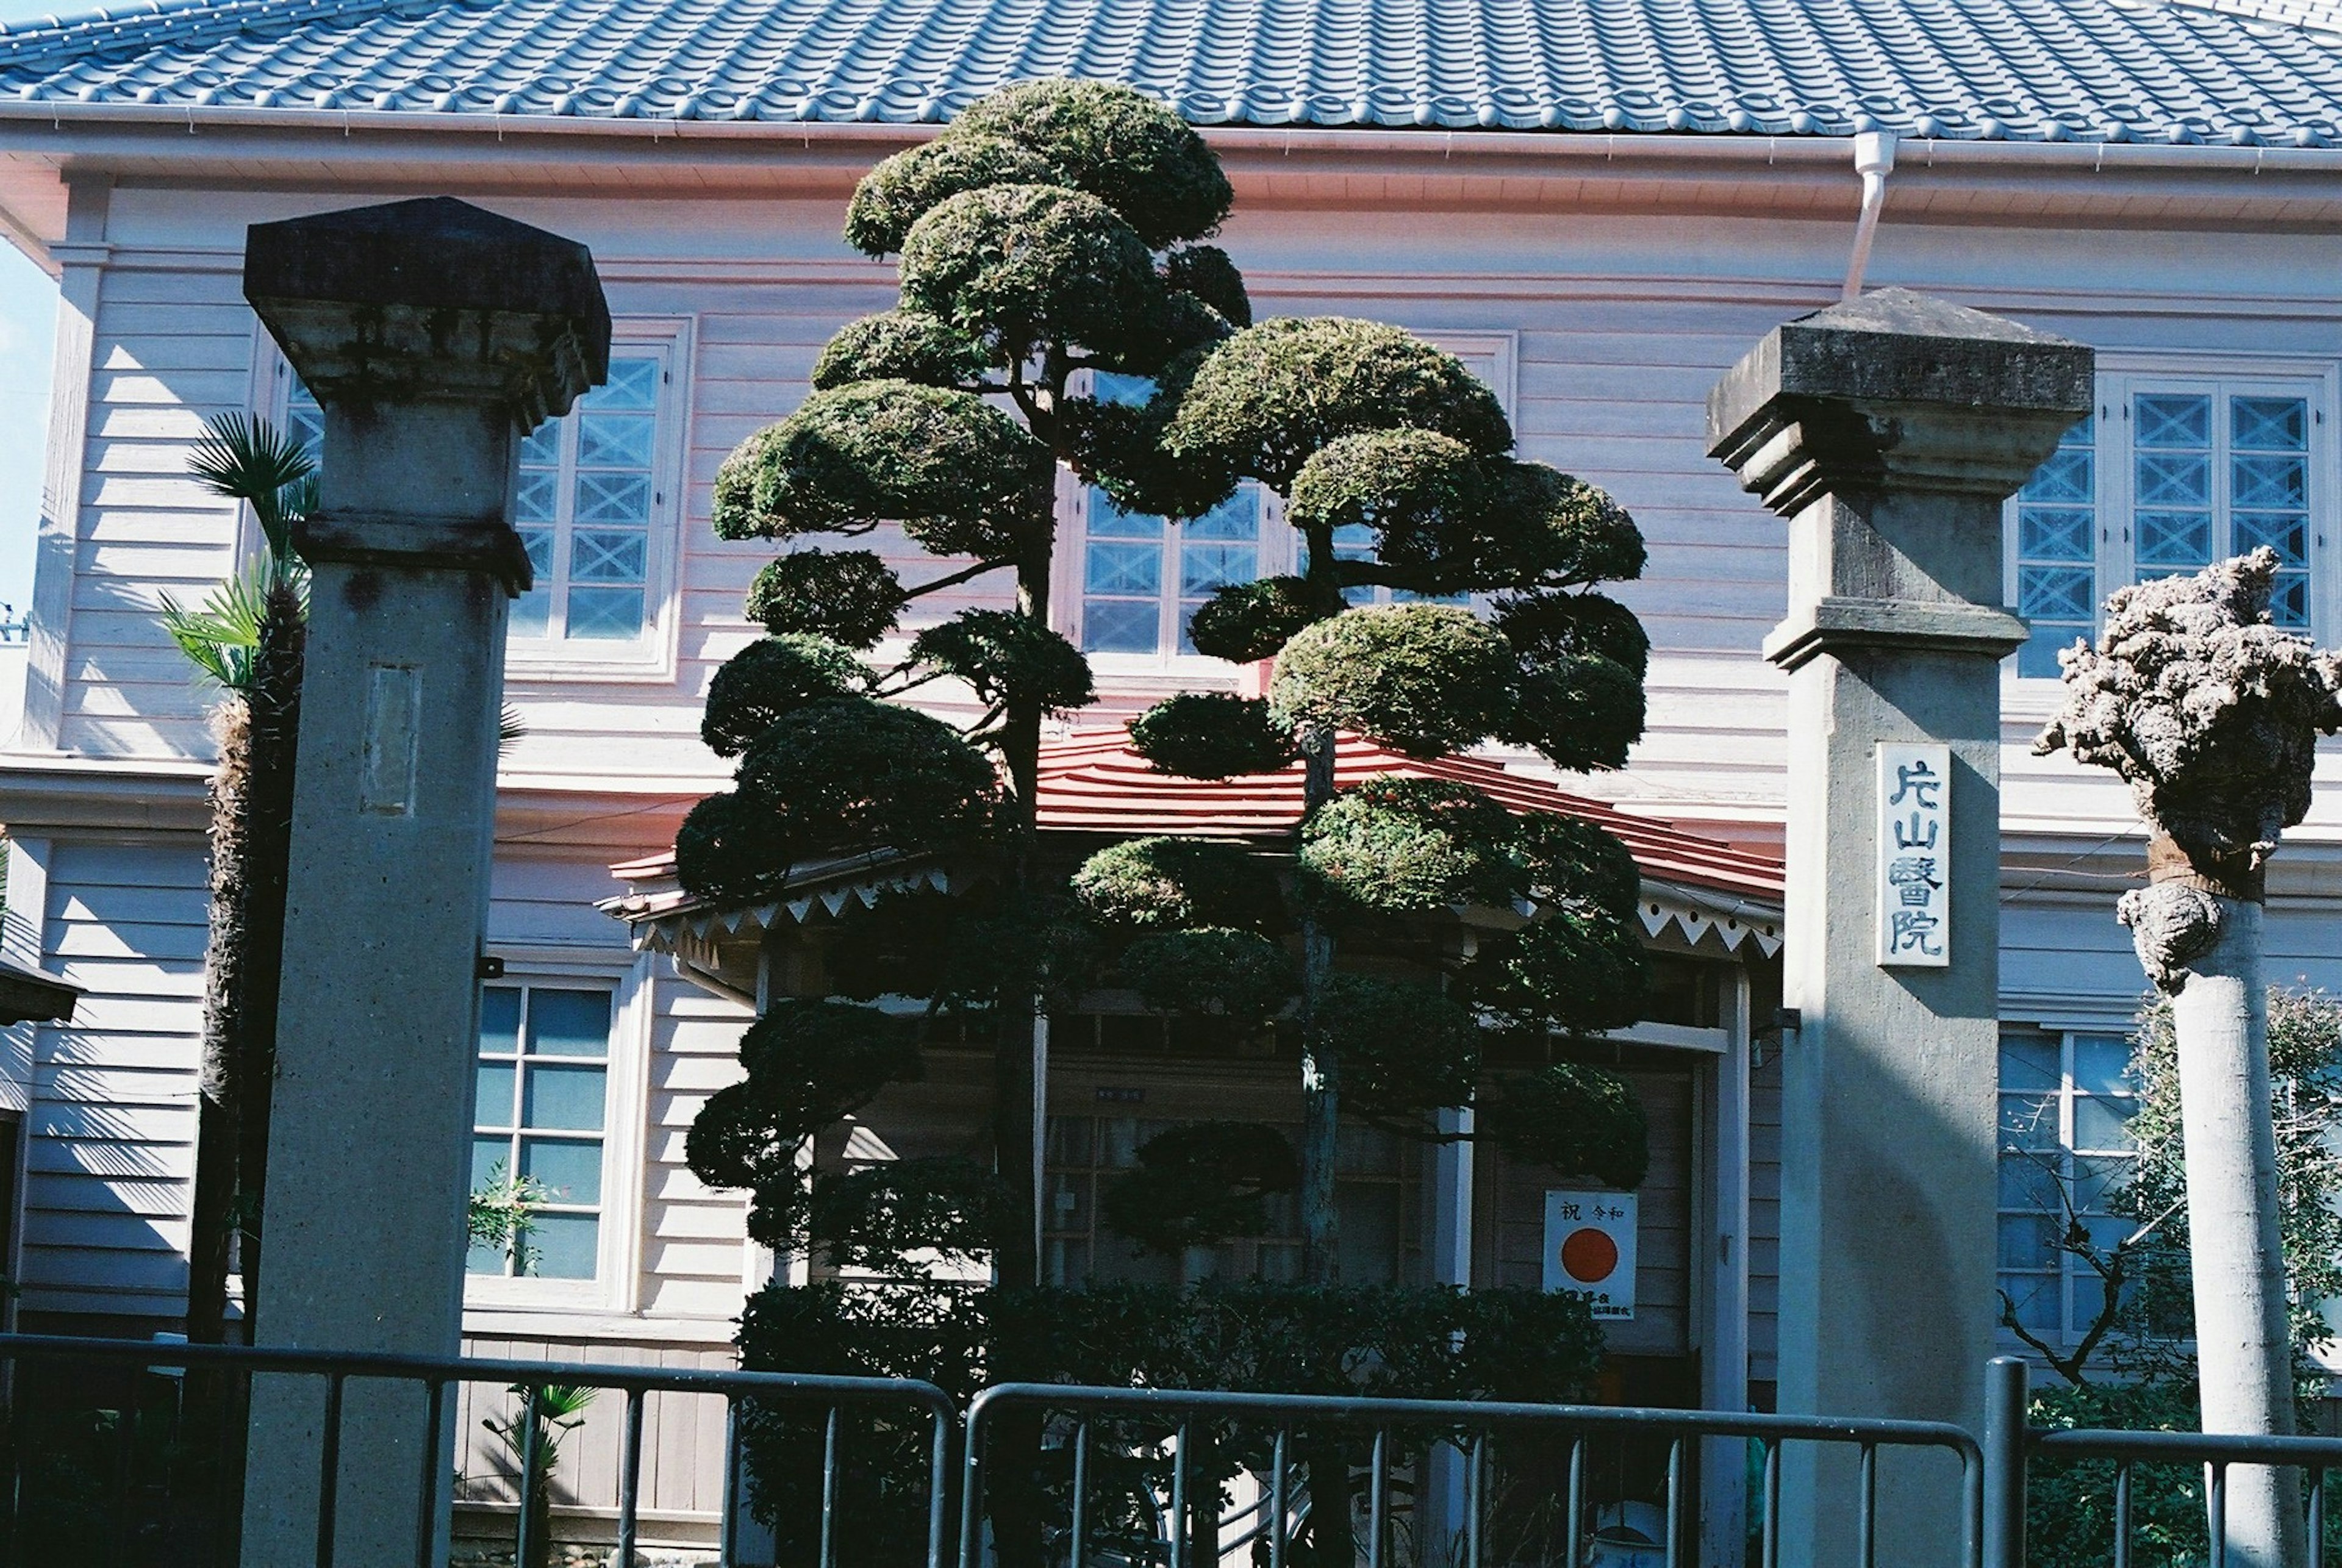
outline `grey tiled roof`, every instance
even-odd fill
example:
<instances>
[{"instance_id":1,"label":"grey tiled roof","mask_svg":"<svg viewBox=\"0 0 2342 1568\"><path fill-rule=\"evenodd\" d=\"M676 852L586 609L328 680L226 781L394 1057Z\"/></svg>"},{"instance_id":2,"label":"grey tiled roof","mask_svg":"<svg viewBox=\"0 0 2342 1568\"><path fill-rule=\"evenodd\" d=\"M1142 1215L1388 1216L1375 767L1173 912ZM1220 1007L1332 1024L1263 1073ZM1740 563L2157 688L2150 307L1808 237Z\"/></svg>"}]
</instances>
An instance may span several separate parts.
<instances>
[{"instance_id":1,"label":"grey tiled roof","mask_svg":"<svg viewBox=\"0 0 2342 1568\"><path fill-rule=\"evenodd\" d=\"M1877 127L1924 137L2342 145L2342 37L2290 20L2335 21L2336 0L2222 0L2225 10L2139 0L152 0L89 15L0 27L0 105L65 103L719 120L939 121L998 84L1045 75L1123 80L1162 98L1200 124L1834 135Z\"/></svg>"}]
</instances>

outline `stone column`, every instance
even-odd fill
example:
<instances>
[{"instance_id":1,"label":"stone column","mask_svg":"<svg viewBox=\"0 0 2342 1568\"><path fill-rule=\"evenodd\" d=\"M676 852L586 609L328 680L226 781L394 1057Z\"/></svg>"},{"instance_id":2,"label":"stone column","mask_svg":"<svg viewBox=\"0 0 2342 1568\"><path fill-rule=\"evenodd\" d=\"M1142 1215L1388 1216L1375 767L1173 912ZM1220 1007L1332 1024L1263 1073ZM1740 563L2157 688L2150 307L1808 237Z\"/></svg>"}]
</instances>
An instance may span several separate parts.
<instances>
[{"instance_id":1,"label":"stone column","mask_svg":"<svg viewBox=\"0 0 2342 1568\"><path fill-rule=\"evenodd\" d=\"M1710 451L1789 524L1788 617L1766 644L1765 655L1790 674L1786 1004L1801 1011L1801 1028L1785 1045L1779 1393L1785 1413L1945 1420L1979 1428L1983 1370L1995 1342L1999 714L2000 662L2026 635L2003 598L2002 505L2094 403L2090 349L1907 290L1884 290L1776 328L1709 395ZM1964 1509L1956 1465L1888 1454L1879 1463L1879 1563L1908 1568L1957 1562ZM1857 1474L1852 1455L1793 1463L1786 1471L1784 1561L1832 1568L1856 1562ZM1880 920L1899 911L1901 883L1882 898L1891 827L1949 851L1909 870L1926 924L1886 927L1909 944L1891 953ZM1941 771L1941 784L1911 792L1904 805L1933 803L1927 824L1888 819L1884 804L1900 778L1918 784Z\"/></svg>"},{"instance_id":2,"label":"stone column","mask_svg":"<svg viewBox=\"0 0 2342 1568\"><path fill-rule=\"evenodd\" d=\"M325 413L321 498L296 542L314 575L296 782L257 1336L263 1345L449 1355L459 1346L479 965L486 914L508 598L527 587L530 566L509 518L518 440L606 375L610 319L586 247L448 198L409 201L252 226L245 258L245 295ZM411 1568L428 1530L444 1562L446 1512L421 1507L427 1464L444 1476L453 1460L422 1453L424 1400L416 1389L359 1382L348 1385L343 1424L337 1564ZM243 1557L248 1568L314 1563L323 1394L315 1380L264 1379L253 1403Z\"/></svg>"}]
</instances>

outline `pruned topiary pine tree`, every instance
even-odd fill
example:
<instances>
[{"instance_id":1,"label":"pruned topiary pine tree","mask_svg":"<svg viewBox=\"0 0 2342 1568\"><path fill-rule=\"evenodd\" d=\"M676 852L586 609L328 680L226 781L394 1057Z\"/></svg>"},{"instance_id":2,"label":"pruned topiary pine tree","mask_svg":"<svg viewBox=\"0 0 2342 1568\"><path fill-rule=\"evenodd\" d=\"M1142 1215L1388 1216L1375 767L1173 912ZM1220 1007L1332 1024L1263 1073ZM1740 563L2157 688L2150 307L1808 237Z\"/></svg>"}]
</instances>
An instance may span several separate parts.
<instances>
[{"instance_id":1,"label":"pruned topiary pine tree","mask_svg":"<svg viewBox=\"0 0 2342 1568\"><path fill-rule=\"evenodd\" d=\"M893 895L825 927L805 966L816 994L776 997L741 1042L745 1080L711 1096L687 1144L703 1180L751 1191L750 1233L777 1249L890 1278L883 1290L833 1280L759 1293L743 1320L743 1355L759 1367L917 1374L957 1390L990 1379L1065 1375L1284 1388L1357 1386L1363 1365L1404 1366L1419 1389L1563 1398L1590 1371L1599 1335L1582 1301L1532 1292L1336 1291L1331 1188L1336 1114L1430 1137L1438 1108L1476 1104L1480 1128L1532 1159L1632 1185L1645 1162L1641 1116L1623 1083L1562 1059L1556 1036L1631 1021L1640 987L1633 864L1616 842L1576 821L1517 818L1466 789L1404 781L1333 793L1333 736L1349 729L1430 757L1496 738L1534 745L1566 767L1616 764L1639 729L1644 640L1630 614L1593 589L1639 570L1642 545L1625 513L1577 481L1514 459L1503 410L1456 360L1392 329L1344 321L1250 323L1241 278L1208 236L1232 199L1208 148L1172 113L1126 89L1058 81L1006 88L863 180L847 211L848 242L901 260L899 307L842 329L817 360L807 401L733 454L715 485L718 534L792 541L750 590L748 613L769 632L718 673L702 734L738 765L735 788L696 807L676 846L686 889L730 903L769 897L800 869L864 854L950 854L954 892ZM1194 618L1194 645L1221 658L1279 658L1270 700L1183 696L1146 714L1133 734L1158 766L1206 777L1309 760L1309 814L1288 857L1160 838L1116 845L1066 875L1036 854L1033 828L1041 723L1091 700L1086 661L1046 619L1061 467L1136 512L1194 517L1250 478L1284 495L1308 546L1302 573L1223 590ZM1243 1041L1298 1032L1309 1062L1309 1120L1299 1161L1277 1130L1233 1123L1179 1128L1151 1142L1102 1207L1134 1243L1172 1254L1266 1227L1267 1198L1304 1185L1308 1283L1260 1283L1237 1309L1208 1286L1121 1298L1036 1290L1032 1042L1036 1010L1104 979ZM920 1158L808 1172L806 1146L919 1071L943 1016L994 1045L993 1159ZM855 1436L842 1484L858 1515L899 1517L926 1439L909 1429ZM809 1527L788 1457L818 1437L795 1417L748 1415L759 1511L794 1540ZM1350 1451L1328 1435L1300 1457L1323 1491L1297 1550L1326 1568L1350 1563ZM1019 1566L1041 1561L1044 1471L994 1465L985 1503L996 1553ZM1014 581L1013 607L969 608L920 630L889 668L870 656L917 599L996 574ZM889 527L946 563L908 584L875 551L813 543ZM973 694L978 717L964 730L886 699L946 677ZM1241 1321L1296 1348L1282 1361L1215 1351L1206 1325ZM991 1288L918 1277L935 1263L990 1265ZM880 997L925 999L926 1021L877 1006ZM1039 1452L1039 1423L993 1441ZM1337 943L1376 970L1336 973Z\"/></svg>"},{"instance_id":2,"label":"pruned topiary pine tree","mask_svg":"<svg viewBox=\"0 0 2342 1568\"><path fill-rule=\"evenodd\" d=\"M1203 852L1169 842L1104 851L1076 881L1098 916L1146 933L1120 959L1125 978L1157 1006L1236 1015L1240 976L1256 1011L1273 976L1298 998L1306 1110L1299 1179L1306 1277L1316 1284L1339 1280L1336 1130L1344 1114L1421 1139L1491 1136L1522 1157L1633 1186L1646 1158L1641 1112L1623 1082L1558 1056L1556 1038L1623 1025L1639 1015L1642 972L1634 862L1612 836L1577 819L1517 817L1469 787L1421 779L1334 787L1336 735L1354 731L1415 757L1434 758L1493 740L1531 747L1568 771L1620 765L1641 730L1647 641L1632 614L1598 586L1639 574L1645 548L1631 518L1601 491L1547 466L1513 458L1513 434L1498 401L1456 358L1394 327L1345 319L1276 319L1235 334L1179 370L1152 406L1163 462L1251 478L1282 496L1305 548L1300 573L1224 587L1195 612L1188 631L1198 652L1234 662L1276 661L1266 699L1196 694L1168 698L1134 723L1134 744L1164 772L1215 778L1305 763L1305 802L1293 890L1301 953L1296 973L1256 926L1208 914ZM1459 940L1367 974L1336 970L1338 946L1389 950L1394 923L1461 906L1502 913ZM1437 1111L1475 1105L1472 1134Z\"/></svg>"},{"instance_id":3,"label":"pruned topiary pine tree","mask_svg":"<svg viewBox=\"0 0 2342 1568\"><path fill-rule=\"evenodd\" d=\"M792 415L750 437L719 471L712 517L719 536L802 541L896 528L949 568L909 586L874 551L800 544L759 574L746 607L773 634L727 664L711 692L705 736L720 754L740 757L736 788L696 807L677 840L683 884L703 896L754 897L810 861L882 849L910 854L950 846L995 863L989 895L867 924L878 964L906 919L958 925L941 948L977 946L967 923L987 922L981 974L938 964L896 964L883 989L983 1007L997 1027L994 1173L922 1166L861 1195L861 1217L982 1213L984 1251L1005 1283L1035 1283L1033 1019L1068 909L1037 885L1031 859L1035 780L1043 717L1092 700L1086 660L1046 623L1058 464L1171 512L1233 481L1163 459L1143 412L1106 408L1080 390L1094 369L1163 379L1250 320L1240 279L1226 255L1206 244L1233 199L1216 158L1191 127L1149 98L1098 83L1040 82L1006 89L968 108L938 139L886 160L859 184L848 209L845 237L871 256L899 255L900 305L841 329L815 364L812 394ZM716 1098L698 1131L694 1163L709 1180L767 1190L779 1176L729 1151L770 1149L780 1127L750 1102L799 1094L780 1021L802 1006L785 1000L758 1027L771 1034L740 1091ZM970 608L918 633L901 665L876 674L863 661L917 598L996 575L1014 582L1014 609ZM985 710L966 732L883 699L939 677L963 682ZM809 1213L761 1211L769 1240L796 1248ZM786 1130L811 1134L793 1099Z\"/></svg>"}]
</instances>

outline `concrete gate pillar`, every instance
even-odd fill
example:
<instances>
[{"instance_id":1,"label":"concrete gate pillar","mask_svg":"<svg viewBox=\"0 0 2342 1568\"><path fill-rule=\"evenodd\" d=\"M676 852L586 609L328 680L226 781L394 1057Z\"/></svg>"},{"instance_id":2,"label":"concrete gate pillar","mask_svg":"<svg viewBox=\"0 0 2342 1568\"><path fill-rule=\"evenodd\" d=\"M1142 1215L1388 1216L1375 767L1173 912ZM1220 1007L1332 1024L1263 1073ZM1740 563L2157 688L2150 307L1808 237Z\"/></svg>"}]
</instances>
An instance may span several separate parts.
<instances>
[{"instance_id":1,"label":"concrete gate pillar","mask_svg":"<svg viewBox=\"0 0 2342 1568\"><path fill-rule=\"evenodd\" d=\"M1790 524L1787 618L1766 643L1766 656L1790 674L1785 1004L1800 1010L1799 1031L1784 1044L1779 1404L1787 1413L1943 1420L1980 1430L1983 1369L1995 1343L1999 714L2000 661L2025 639L2025 625L2003 606L2002 506L2094 402L2089 348L1907 290L1884 290L1776 328L1709 395L1710 451ZM1878 1562L1890 1568L1957 1563L1964 1520L1957 1471L1947 1462L1886 1454L1878 1466ZM1856 1562L1857 1476L1854 1457L1793 1456L1785 1467L1784 1561L1827 1568Z\"/></svg>"},{"instance_id":2,"label":"concrete gate pillar","mask_svg":"<svg viewBox=\"0 0 2342 1568\"><path fill-rule=\"evenodd\" d=\"M586 247L451 199L435 197L252 226L245 257L245 295L325 413L321 498L297 542L313 576L299 742L257 1338L265 1346L451 1355L459 1347L479 964L485 923L508 597L526 588L531 568L509 517L518 439L606 377L611 323ZM343 1413L336 1564L412 1568L427 1531L445 1550L445 1511L423 1509L424 1481L453 1460L423 1453L425 1400L415 1385L350 1383ZM253 1399L243 1558L249 1568L315 1563L324 1394L317 1381L264 1378Z\"/></svg>"}]
</instances>

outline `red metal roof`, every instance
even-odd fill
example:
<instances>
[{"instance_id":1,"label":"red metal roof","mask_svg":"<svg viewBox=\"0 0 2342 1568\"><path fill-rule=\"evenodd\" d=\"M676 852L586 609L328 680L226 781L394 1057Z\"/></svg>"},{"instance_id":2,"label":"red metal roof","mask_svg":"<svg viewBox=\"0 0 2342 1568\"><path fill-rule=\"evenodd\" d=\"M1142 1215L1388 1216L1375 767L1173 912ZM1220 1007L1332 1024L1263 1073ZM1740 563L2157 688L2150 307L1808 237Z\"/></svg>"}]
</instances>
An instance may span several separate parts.
<instances>
[{"instance_id":1,"label":"red metal roof","mask_svg":"<svg viewBox=\"0 0 2342 1568\"><path fill-rule=\"evenodd\" d=\"M1303 769L1298 763L1278 772L1213 781L1186 779L1156 772L1134 749L1119 726L1044 742L1039 759L1038 824L1043 830L1123 837L1155 834L1269 840L1293 830L1302 813ZM1777 859L1684 831L1658 819L1633 814L1489 761L1468 757L1418 761L1353 735L1337 745L1336 785L1391 775L1443 779L1473 786L1516 812L1558 812L1598 824L1626 844L1646 879L1730 894L1777 906L1783 895L1783 866ZM612 904L630 919L655 917L696 903L672 886L673 854L664 854L611 867L615 876L636 886L636 894ZM803 871L792 884L825 883L849 870L872 871L885 857L859 856Z\"/></svg>"},{"instance_id":2,"label":"red metal roof","mask_svg":"<svg viewBox=\"0 0 2342 1568\"><path fill-rule=\"evenodd\" d=\"M1046 743L1041 751L1037 813L1041 829L1123 836L1153 834L1265 839L1292 830L1302 814L1303 769L1298 762L1277 773L1211 781L1180 778L1153 770L1117 727ZM1664 821L1629 814L1485 759L1460 756L1430 761L1409 758L1363 738L1345 734L1336 749L1336 786L1392 775L1440 779L1473 786L1516 812L1556 812L1598 824L1626 844L1646 878L1736 893L1777 904L1784 894L1781 862L1676 828Z\"/></svg>"}]
</instances>

